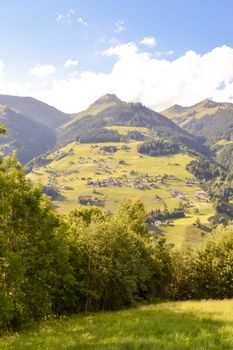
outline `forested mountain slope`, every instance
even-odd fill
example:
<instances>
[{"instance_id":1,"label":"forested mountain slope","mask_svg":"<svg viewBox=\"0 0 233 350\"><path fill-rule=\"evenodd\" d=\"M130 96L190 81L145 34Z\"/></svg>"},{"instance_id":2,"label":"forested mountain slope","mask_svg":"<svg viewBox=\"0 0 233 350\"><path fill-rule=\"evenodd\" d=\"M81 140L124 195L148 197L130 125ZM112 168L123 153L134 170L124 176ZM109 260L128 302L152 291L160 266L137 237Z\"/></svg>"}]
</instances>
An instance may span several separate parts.
<instances>
[{"instance_id":1,"label":"forested mountain slope","mask_svg":"<svg viewBox=\"0 0 233 350\"><path fill-rule=\"evenodd\" d=\"M215 102L208 99L189 107L184 107L177 105L171 107L162 112L166 116L175 122L187 131L193 135L201 137L203 141L210 145L217 142L221 140L226 140L228 141L233 139L233 104L229 103L221 103Z\"/></svg>"},{"instance_id":2,"label":"forested mountain slope","mask_svg":"<svg viewBox=\"0 0 233 350\"><path fill-rule=\"evenodd\" d=\"M51 128L54 130L59 126L65 122L69 120L70 116L47 104L31 97L24 97L5 95L0 95L0 103L9 107L9 108L17 110L20 113L26 115L30 117L34 120Z\"/></svg>"},{"instance_id":3,"label":"forested mountain slope","mask_svg":"<svg viewBox=\"0 0 233 350\"><path fill-rule=\"evenodd\" d=\"M19 160L24 164L26 163L34 157L45 152L50 149L54 146L56 140L55 133L49 128L35 121L29 117L22 114L3 105L0 105L0 124L2 124L6 127L7 131L5 135L0 135L0 149L1 155L8 155L15 151Z\"/></svg>"}]
</instances>

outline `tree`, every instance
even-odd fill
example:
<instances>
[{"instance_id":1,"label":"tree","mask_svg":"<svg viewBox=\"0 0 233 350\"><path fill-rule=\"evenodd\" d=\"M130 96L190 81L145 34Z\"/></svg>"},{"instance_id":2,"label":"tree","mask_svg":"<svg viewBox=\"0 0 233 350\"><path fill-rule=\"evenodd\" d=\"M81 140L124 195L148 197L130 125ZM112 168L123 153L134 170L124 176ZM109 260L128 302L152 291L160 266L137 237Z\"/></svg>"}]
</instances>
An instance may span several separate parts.
<instances>
[{"instance_id":1,"label":"tree","mask_svg":"<svg viewBox=\"0 0 233 350\"><path fill-rule=\"evenodd\" d=\"M39 188L32 187L31 183L25 178L22 166L13 158L0 159L0 264L0 326L16 326L26 319L36 319L51 313L52 309L52 304L53 292L57 285L57 272L59 269L58 250L62 260L63 248L62 238L56 235L56 230L60 224L60 219L54 212L51 206L49 199L44 196Z\"/></svg>"}]
</instances>

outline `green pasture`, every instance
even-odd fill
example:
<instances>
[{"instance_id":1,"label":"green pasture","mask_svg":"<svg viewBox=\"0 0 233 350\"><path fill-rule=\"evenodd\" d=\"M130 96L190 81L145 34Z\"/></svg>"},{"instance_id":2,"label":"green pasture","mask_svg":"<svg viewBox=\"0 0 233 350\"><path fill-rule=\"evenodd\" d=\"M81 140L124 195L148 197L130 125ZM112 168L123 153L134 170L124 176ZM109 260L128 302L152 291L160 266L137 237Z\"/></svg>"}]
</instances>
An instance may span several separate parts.
<instances>
[{"instance_id":1,"label":"green pasture","mask_svg":"<svg viewBox=\"0 0 233 350\"><path fill-rule=\"evenodd\" d=\"M200 301L170 302L150 305L114 312L106 312L94 314L80 314L76 316L63 318L59 320L47 320L31 326L26 330L18 333L8 334L0 339L0 350L137 350L233 350L233 300L224 300L222 301Z\"/></svg>"},{"instance_id":2,"label":"green pasture","mask_svg":"<svg viewBox=\"0 0 233 350\"><path fill-rule=\"evenodd\" d=\"M175 198L171 193L173 191L182 192L184 196L183 202L192 208L188 211L187 218L175 220L170 224L161 226L160 231L167 236L169 243L181 244L187 240L193 242L200 241L202 235L193 224L199 215L203 224L208 224L208 217L215 214L211 203L202 203L197 200L196 192L201 188L195 184L191 186L187 186L187 180L192 179L192 175L185 169L186 165L192 160L191 156L184 154L178 154L169 156L153 157L139 154L137 150L139 142L132 142L128 144L126 149L124 143L105 143L96 145L88 144L80 144L74 142L50 154L48 158L51 162L46 166L34 169L28 176L34 182L44 185L50 182L56 186L61 194L61 199L54 201L54 204L60 213L67 213L79 205L79 196L90 196L104 202L104 209L112 211L116 210L120 202L126 199L136 199L140 198L144 203L147 210L160 208L164 209L164 203L168 204L168 209L173 209L179 205L181 201L179 198ZM169 177L173 176L174 180L169 178L162 183L156 182L157 188L148 190L141 190L129 187L95 187L88 185L88 181L94 181L110 178L120 178L124 177L133 178L132 172L147 175L150 177L162 177L166 174ZM119 149L114 153L104 152L102 148L106 146L115 146ZM194 213L194 207L199 209L198 215ZM57 159L62 153L66 154L63 158ZM56 173L51 175L51 172Z\"/></svg>"}]
</instances>

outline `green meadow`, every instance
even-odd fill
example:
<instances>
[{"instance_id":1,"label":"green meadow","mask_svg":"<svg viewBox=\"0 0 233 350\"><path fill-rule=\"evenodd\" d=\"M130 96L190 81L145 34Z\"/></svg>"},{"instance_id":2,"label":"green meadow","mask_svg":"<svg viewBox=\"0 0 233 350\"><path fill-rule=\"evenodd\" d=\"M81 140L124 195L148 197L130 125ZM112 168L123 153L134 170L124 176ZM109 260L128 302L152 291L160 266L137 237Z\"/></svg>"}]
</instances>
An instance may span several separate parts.
<instances>
[{"instance_id":1,"label":"green meadow","mask_svg":"<svg viewBox=\"0 0 233 350\"><path fill-rule=\"evenodd\" d=\"M135 349L143 350L233 350L233 300L224 300L222 301L200 301L170 302L137 307L115 312L105 312L94 314L82 314L57 320L43 321L22 332L7 335L0 339L0 350L116 350L131 350Z\"/></svg>"},{"instance_id":2,"label":"green meadow","mask_svg":"<svg viewBox=\"0 0 233 350\"><path fill-rule=\"evenodd\" d=\"M187 205L186 218L171 220L158 227L158 232L166 236L169 243L174 243L179 246L185 242L198 243L202 238L202 232L193 225L198 216L202 224L209 226L208 218L215 214L211 203L198 201L197 192L201 190L198 184L189 185L187 182L191 180L193 176L184 168L193 158L186 154L178 154L169 156L153 157L139 154L137 150L139 142L134 141L128 144L123 143L81 144L73 142L47 156L50 162L48 165L36 168L27 176L34 182L44 184L53 183L59 190L61 197L53 202L60 213L67 213L78 206L80 196L92 198L100 202L105 210L115 211L123 199L141 199L147 210L160 208L164 209L165 202L170 211L182 203ZM95 187L87 183L91 181L95 182L110 178L123 179L134 179L133 171L138 175L147 175L151 177L168 177L162 180L158 178L155 183L156 188L146 189L139 189L132 187L117 186ZM117 147L117 151L113 153L102 151L105 146L112 146ZM133 127L117 127L119 132L123 134L133 129ZM182 194L184 198L177 198L173 195L172 190ZM142 128L141 132L146 133L148 129Z\"/></svg>"}]
</instances>

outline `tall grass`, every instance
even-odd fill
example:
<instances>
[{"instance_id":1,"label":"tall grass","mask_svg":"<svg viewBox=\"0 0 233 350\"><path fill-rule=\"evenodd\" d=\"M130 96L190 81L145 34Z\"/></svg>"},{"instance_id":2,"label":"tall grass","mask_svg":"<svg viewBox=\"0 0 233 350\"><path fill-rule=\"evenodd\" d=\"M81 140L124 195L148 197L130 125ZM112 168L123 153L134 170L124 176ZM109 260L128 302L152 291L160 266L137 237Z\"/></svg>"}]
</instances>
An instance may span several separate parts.
<instances>
[{"instance_id":1,"label":"tall grass","mask_svg":"<svg viewBox=\"0 0 233 350\"><path fill-rule=\"evenodd\" d=\"M233 300L231 301L213 301L164 303L155 305L141 306L137 308L125 310L117 312L110 312L94 314L84 314L66 318L61 320L45 321L35 325L26 331L15 334L10 334L0 339L0 350L100 350L131 350L133 349L148 350L228 350L233 349Z\"/></svg>"}]
</instances>

